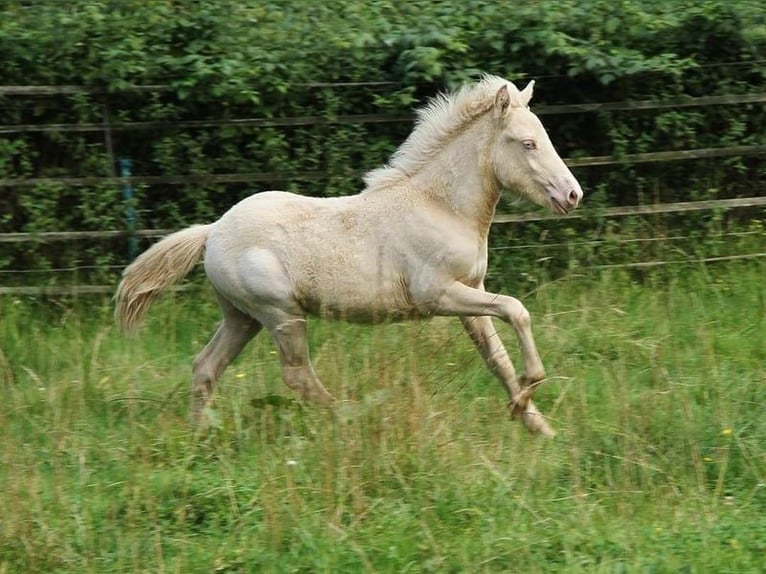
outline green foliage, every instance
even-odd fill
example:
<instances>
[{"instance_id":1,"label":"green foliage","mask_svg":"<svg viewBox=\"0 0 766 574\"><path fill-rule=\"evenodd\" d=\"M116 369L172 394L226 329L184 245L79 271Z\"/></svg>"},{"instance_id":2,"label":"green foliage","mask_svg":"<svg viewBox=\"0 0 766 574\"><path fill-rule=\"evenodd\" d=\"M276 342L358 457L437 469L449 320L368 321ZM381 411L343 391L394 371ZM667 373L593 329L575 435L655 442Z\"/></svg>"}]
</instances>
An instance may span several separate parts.
<instances>
[{"instance_id":1,"label":"green foliage","mask_svg":"<svg viewBox=\"0 0 766 574\"><path fill-rule=\"evenodd\" d=\"M343 195L359 191L363 172L381 164L410 131L411 122L332 123L339 115L384 114L400 117L436 93L491 71L517 80L539 79L535 104L638 100L744 93L763 90L766 49L766 16L757 2L708 0L702 2L609 0L522 2L511 7L499 2L402 2L342 0L329 4L280 0L270 2L141 0L52 2L11 0L0 11L0 57L3 62L3 85L85 85L91 92L43 96L0 96L0 124L151 122L152 128L111 131L111 156L104 132L21 132L0 140L0 178L112 176L118 157L133 158L135 175L274 173L272 180L250 184L159 185L137 190L138 226L168 228L212 219L246 194L275 187L318 196ZM544 120L563 156L620 155L640 152L764 143L764 107L759 104L545 116ZM763 162L752 159L577 169L585 190L598 193L598 206L681 200L716 189L710 198L753 194L753 182L763 178ZM0 196L0 231L118 229L124 226L120 189L49 185L4 187ZM252 119L317 118L292 126L175 128L174 121ZM0 254L0 261L62 265L75 260L92 261L71 249L66 262L43 252ZM109 245L101 260L123 265L128 251ZM149 91L132 91L135 85L161 86ZM517 230L524 242L535 235ZM322 176L300 177L305 172L320 172Z\"/></svg>"}]
</instances>

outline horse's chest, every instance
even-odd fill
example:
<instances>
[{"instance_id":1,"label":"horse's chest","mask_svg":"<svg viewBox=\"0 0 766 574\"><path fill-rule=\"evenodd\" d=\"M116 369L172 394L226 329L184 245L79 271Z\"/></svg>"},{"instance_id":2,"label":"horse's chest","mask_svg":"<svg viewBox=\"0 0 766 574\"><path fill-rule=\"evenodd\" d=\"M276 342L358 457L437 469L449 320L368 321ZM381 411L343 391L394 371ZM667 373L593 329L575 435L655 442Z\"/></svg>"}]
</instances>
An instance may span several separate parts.
<instances>
[{"instance_id":1,"label":"horse's chest","mask_svg":"<svg viewBox=\"0 0 766 574\"><path fill-rule=\"evenodd\" d=\"M482 283L487 271L487 254L486 245L471 243L457 246L455 249L446 253L442 266L444 271L448 274L451 279L473 286L477 286Z\"/></svg>"},{"instance_id":2,"label":"horse's chest","mask_svg":"<svg viewBox=\"0 0 766 574\"><path fill-rule=\"evenodd\" d=\"M487 257L483 257L476 260L466 274L464 278L461 282L471 286L476 287L483 283L487 270Z\"/></svg>"}]
</instances>

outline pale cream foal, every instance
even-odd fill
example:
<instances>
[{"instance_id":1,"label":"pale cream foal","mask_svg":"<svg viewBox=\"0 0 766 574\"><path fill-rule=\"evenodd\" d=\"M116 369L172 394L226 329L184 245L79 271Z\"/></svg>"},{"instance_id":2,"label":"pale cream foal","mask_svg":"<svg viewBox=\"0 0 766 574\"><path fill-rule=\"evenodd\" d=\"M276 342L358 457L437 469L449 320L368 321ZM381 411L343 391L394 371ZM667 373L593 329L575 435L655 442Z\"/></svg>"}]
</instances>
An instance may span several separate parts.
<instances>
[{"instance_id":1,"label":"pale cream foal","mask_svg":"<svg viewBox=\"0 0 766 574\"><path fill-rule=\"evenodd\" d=\"M195 359L193 369L193 416L200 417L222 372L253 336L266 326L278 346L284 382L307 400L329 404L333 399L317 377L309 359L305 318L309 314L358 322L372 322L458 315L487 364L508 391L512 413L520 417L530 431L550 436L555 433L530 398L545 373L531 331L529 313L517 298L485 292L483 282L487 268L487 237L501 191L507 190L564 215L579 205L583 194L580 185L555 150L539 118L529 110L533 81L522 92L504 78L488 76L452 95L442 95L420 111L414 131L393 156L389 164L366 175L366 187L359 195L322 199L275 191L257 193L239 202L214 223L186 228L159 241L126 268L117 291L116 317L125 329L134 328L158 293L187 274L204 253L204 269L219 298L224 318L213 338ZM524 375L517 375L490 319L496 316L512 326L518 338Z\"/></svg>"}]
</instances>

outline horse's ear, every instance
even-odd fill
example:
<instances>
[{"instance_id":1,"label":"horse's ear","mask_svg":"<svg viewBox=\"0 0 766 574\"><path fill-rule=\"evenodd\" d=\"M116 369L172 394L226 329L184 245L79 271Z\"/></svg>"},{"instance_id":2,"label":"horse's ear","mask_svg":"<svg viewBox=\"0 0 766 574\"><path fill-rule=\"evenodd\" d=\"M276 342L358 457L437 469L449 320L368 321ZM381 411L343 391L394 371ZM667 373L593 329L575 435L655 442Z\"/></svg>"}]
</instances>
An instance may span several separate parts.
<instances>
[{"instance_id":1,"label":"horse's ear","mask_svg":"<svg viewBox=\"0 0 766 574\"><path fill-rule=\"evenodd\" d=\"M520 96L521 102L524 107L528 107L533 94L533 88L536 80L531 80L524 89L520 92Z\"/></svg>"},{"instance_id":2,"label":"horse's ear","mask_svg":"<svg viewBox=\"0 0 766 574\"><path fill-rule=\"evenodd\" d=\"M495 96L494 105L494 112L497 117L502 117L505 113L510 105L511 100L510 95L507 84L505 84L500 88L499 88Z\"/></svg>"}]
</instances>

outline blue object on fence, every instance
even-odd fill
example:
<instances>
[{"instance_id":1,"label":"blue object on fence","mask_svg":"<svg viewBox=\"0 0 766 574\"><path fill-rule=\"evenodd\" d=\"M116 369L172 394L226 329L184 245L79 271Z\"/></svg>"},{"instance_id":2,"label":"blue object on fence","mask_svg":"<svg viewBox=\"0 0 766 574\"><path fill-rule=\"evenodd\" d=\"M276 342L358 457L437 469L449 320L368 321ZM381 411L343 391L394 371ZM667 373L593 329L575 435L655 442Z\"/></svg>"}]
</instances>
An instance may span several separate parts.
<instances>
[{"instance_id":1,"label":"blue object on fence","mask_svg":"<svg viewBox=\"0 0 766 574\"><path fill-rule=\"evenodd\" d=\"M127 228L129 232L128 243L128 248L129 258L134 259L138 253L138 240L135 234L136 219L136 215L134 203L134 191L132 185L128 179L132 176L133 161L129 158L119 158L120 176L127 179L123 186L123 197L125 201L125 215Z\"/></svg>"}]
</instances>

